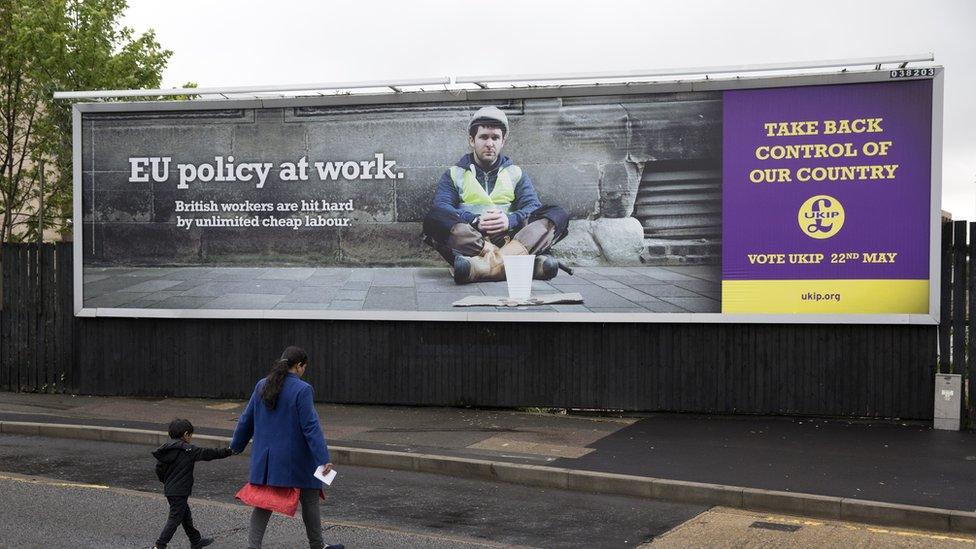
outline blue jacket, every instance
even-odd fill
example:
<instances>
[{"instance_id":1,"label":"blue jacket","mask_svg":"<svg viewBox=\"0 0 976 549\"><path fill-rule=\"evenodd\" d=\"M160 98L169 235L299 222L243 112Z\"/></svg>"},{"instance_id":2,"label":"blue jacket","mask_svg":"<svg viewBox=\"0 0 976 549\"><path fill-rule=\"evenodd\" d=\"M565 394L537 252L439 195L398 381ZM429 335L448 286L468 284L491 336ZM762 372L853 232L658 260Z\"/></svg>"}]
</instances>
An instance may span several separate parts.
<instances>
[{"instance_id":1,"label":"blue jacket","mask_svg":"<svg viewBox=\"0 0 976 549\"><path fill-rule=\"evenodd\" d=\"M509 230L517 230L523 225L530 214L541 206L539 199L531 179L523 170L521 179L515 184L515 199L512 205L512 212L508 213L509 225ZM465 223L471 224L478 215L471 212L460 209L461 199L448 169L441 177L438 183L432 203L434 207L456 212ZM490 195L498 169L511 165L513 161L507 156L500 156L494 167L486 172L474 161L472 153L467 153L455 165L465 169L470 169L471 164L475 166L475 173L478 180Z\"/></svg>"},{"instance_id":2,"label":"blue jacket","mask_svg":"<svg viewBox=\"0 0 976 549\"><path fill-rule=\"evenodd\" d=\"M253 436L250 465L250 480L251 484L318 489L323 484L312 475L318 466L330 462L327 444L314 407L312 387L294 374L288 373L284 381L274 410L270 410L260 397L260 391L265 382L264 378L258 382L244 411L239 420L230 446L233 451L241 453Z\"/></svg>"}]
</instances>

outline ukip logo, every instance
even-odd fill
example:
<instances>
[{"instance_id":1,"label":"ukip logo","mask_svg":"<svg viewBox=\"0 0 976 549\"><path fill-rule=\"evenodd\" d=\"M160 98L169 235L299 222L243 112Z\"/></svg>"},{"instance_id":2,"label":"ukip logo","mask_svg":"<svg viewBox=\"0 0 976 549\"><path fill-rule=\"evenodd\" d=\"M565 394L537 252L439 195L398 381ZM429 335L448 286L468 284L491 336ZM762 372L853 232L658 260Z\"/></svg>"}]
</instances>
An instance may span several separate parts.
<instances>
[{"instance_id":1,"label":"ukip logo","mask_svg":"<svg viewBox=\"0 0 976 549\"><path fill-rule=\"evenodd\" d=\"M817 239L824 239L832 237L839 232L845 222L845 213L843 207L837 199L827 195L816 195L806 200L800 208L797 217L800 228L807 236Z\"/></svg>"}]
</instances>

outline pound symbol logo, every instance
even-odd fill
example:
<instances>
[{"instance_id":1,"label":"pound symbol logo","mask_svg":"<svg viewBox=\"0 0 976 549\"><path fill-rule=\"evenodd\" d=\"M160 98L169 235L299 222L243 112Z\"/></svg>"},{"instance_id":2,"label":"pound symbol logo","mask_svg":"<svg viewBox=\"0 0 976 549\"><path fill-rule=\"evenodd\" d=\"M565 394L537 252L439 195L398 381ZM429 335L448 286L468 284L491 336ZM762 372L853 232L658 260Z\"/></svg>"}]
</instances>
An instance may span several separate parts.
<instances>
[{"instance_id":1,"label":"pound symbol logo","mask_svg":"<svg viewBox=\"0 0 976 549\"><path fill-rule=\"evenodd\" d=\"M803 233L812 238L819 239L830 238L839 232L845 221L845 213L843 207L837 199L827 195L816 195L806 200L800 208L798 214L798 223Z\"/></svg>"}]
</instances>

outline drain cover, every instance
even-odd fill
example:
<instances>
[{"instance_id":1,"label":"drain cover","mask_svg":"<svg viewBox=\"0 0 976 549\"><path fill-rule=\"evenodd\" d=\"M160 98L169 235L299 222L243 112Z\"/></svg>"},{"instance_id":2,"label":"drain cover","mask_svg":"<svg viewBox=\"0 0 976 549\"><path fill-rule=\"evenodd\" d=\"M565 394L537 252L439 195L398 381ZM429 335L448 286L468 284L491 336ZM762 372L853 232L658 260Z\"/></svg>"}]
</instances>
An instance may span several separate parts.
<instances>
[{"instance_id":1,"label":"drain cover","mask_svg":"<svg viewBox=\"0 0 976 549\"><path fill-rule=\"evenodd\" d=\"M797 532L802 526L769 522L757 521L750 525L751 528L755 528L786 532Z\"/></svg>"}]
</instances>

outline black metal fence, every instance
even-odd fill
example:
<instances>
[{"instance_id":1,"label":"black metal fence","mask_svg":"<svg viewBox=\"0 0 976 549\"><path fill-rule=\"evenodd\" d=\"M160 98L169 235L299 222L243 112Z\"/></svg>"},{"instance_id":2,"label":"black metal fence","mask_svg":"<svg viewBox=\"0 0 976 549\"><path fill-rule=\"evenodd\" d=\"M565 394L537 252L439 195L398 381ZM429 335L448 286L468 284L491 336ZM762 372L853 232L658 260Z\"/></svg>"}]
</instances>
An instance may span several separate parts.
<instances>
[{"instance_id":1,"label":"black metal fence","mask_svg":"<svg viewBox=\"0 0 976 549\"><path fill-rule=\"evenodd\" d=\"M286 344L306 346L312 360L308 375L319 400L335 402L504 407L534 406L718 413L776 414L927 419L933 415L933 375L937 370L967 372L965 325L969 279L968 261L973 244L964 244L967 224L960 221L963 238L949 239L943 255L943 331L934 326L906 325L612 324L543 323L478 323L300 320L207 320L104 318L74 318L72 306L72 253L70 244L20 244L3 246L3 308L0 312L0 389L14 391L68 392L87 394L245 398ZM939 347L954 350L939 360Z\"/></svg>"},{"instance_id":2,"label":"black metal fence","mask_svg":"<svg viewBox=\"0 0 976 549\"><path fill-rule=\"evenodd\" d=\"M956 221L942 224L941 313L939 335L939 372L959 374L963 376L964 395L963 412L966 423L972 428L976 428L976 399L973 394L976 387L974 376L976 372L976 332L968 321L976 316L976 270L971 266L976 256L976 222Z\"/></svg>"}]
</instances>

